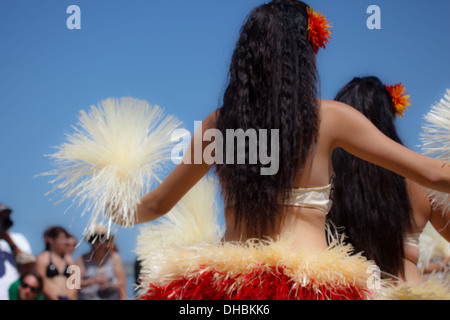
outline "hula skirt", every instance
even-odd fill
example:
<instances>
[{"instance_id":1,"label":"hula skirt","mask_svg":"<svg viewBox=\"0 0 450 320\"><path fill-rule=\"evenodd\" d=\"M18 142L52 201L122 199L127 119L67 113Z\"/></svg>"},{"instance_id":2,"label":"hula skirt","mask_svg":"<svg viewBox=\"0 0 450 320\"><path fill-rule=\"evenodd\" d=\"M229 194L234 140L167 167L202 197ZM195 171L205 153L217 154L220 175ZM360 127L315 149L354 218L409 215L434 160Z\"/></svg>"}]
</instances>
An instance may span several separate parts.
<instances>
[{"instance_id":1,"label":"hula skirt","mask_svg":"<svg viewBox=\"0 0 450 320\"><path fill-rule=\"evenodd\" d=\"M374 295L368 288L371 263L360 255L349 255L351 247L339 245L322 252L309 252L293 249L288 242L282 241L255 242L249 241L245 243L221 243L214 245L207 244L188 247L174 246L154 253L146 263L147 267L143 269L141 290L142 294L138 299L151 300L362 300L369 299Z\"/></svg>"}]
</instances>

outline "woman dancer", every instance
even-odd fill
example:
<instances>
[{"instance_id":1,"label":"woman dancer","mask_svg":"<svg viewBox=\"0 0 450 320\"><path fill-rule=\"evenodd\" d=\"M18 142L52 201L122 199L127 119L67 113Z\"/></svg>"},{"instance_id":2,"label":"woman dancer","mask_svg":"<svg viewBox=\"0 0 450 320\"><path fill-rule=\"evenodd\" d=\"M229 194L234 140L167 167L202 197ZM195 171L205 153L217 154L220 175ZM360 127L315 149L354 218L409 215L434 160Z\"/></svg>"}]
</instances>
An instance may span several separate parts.
<instances>
[{"instance_id":1,"label":"woman dancer","mask_svg":"<svg viewBox=\"0 0 450 320\"><path fill-rule=\"evenodd\" d=\"M433 206L430 199L426 196L426 190L414 182L385 169L359 159L339 148L333 155L333 166L335 171L333 205L328 218L338 227L343 227L348 242L354 246L356 252L362 252L369 259L373 260L386 275L415 283L421 282L421 276L417 267L419 259L419 236L428 221L448 240L450 239L450 230L448 226L448 216L443 215L440 207ZM394 122L397 115L404 111L404 105L394 103L396 97L392 86L386 87L377 77L353 78L337 95L334 100L350 105L363 114L384 134L398 143L402 143L397 133Z\"/></svg>"},{"instance_id":2,"label":"woman dancer","mask_svg":"<svg viewBox=\"0 0 450 320\"><path fill-rule=\"evenodd\" d=\"M137 224L152 221L165 215L214 166L209 160L192 161L200 149L202 155L209 151L209 155L216 160L216 168L225 202L226 231L222 243L194 247L180 246L168 251L167 246L158 254L153 254L143 275L148 291L143 298L156 299L364 299L367 295L367 269L371 264L361 257L348 255L352 248L345 246L329 247L325 233L326 216L330 207L331 180L333 173L331 158L334 149L340 147L361 158L377 164L429 187L450 193L450 167L444 162L419 155L383 135L369 120L352 108L341 103L317 99L317 86L316 54L319 47L324 46L329 35L326 29L327 22L301 1L279 0L257 7L249 16L242 30L231 63L228 85L222 107L208 116L195 134L184 159L159 186L142 197L136 215ZM227 152L232 138L226 136L227 130L241 130L247 132L252 129L258 132L256 144L268 154L274 155L279 165L277 172L271 175L263 175L268 166L266 157L259 157L254 165L254 146L249 143L243 148L235 148L230 156ZM119 224L123 223L116 214L118 207L110 206L106 213ZM222 146L218 134L212 144L207 141L214 129L223 135ZM224 163L217 162L219 152L227 156ZM235 164L236 157L246 160L244 164ZM267 146L263 141L276 141Z\"/></svg>"}]
</instances>

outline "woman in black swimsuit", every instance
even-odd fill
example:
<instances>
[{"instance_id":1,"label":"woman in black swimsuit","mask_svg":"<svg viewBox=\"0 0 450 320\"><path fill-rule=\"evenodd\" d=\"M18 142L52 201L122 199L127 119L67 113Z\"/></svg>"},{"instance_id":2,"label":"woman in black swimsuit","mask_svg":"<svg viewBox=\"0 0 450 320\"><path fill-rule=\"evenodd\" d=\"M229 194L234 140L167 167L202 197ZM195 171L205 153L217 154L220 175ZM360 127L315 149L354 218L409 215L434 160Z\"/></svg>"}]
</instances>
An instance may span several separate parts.
<instances>
[{"instance_id":1,"label":"woman in black swimsuit","mask_svg":"<svg viewBox=\"0 0 450 320\"><path fill-rule=\"evenodd\" d=\"M74 299L77 293L75 289L70 289L67 285L67 280L71 274L69 270L70 265L75 265L73 258L70 255L66 254L67 242L69 235L65 229L61 227L51 227L45 232L44 236L46 244L46 250L37 257L36 265L36 269L39 274L44 280L44 289L43 291L46 299L51 300L65 300Z\"/></svg>"}]
</instances>

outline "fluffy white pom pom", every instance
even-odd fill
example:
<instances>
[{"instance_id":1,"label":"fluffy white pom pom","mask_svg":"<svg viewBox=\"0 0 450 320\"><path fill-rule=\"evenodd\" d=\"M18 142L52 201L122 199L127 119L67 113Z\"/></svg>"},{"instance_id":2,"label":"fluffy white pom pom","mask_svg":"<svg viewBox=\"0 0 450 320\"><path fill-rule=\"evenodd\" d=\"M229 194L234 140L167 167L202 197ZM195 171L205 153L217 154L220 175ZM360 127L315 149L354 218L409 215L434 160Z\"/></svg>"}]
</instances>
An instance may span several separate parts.
<instances>
[{"instance_id":1,"label":"fluffy white pom pom","mask_svg":"<svg viewBox=\"0 0 450 320\"><path fill-rule=\"evenodd\" d=\"M141 228L136 251L140 260L144 260L156 250L174 245L188 246L200 243L216 243L220 242L223 235L223 231L219 224L219 209L216 202L216 197L218 192L216 179L211 176L205 176L181 199L171 211L154 223L146 224Z\"/></svg>"},{"instance_id":2,"label":"fluffy white pom pom","mask_svg":"<svg viewBox=\"0 0 450 320\"><path fill-rule=\"evenodd\" d=\"M110 98L101 102L98 107L92 106L89 113L81 110L78 125L73 127L74 133L65 135L67 142L58 147L58 151L49 156L54 162L56 169L41 175L57 176L51 183L56 185L49 193L59 191L62 195L61 201L71 198L83 210L81 216L90 211L91 216L85 230L85 237L93 234L96 225L107 223L109 233L111 229L111 221L122 221L124 227L134 225L135 215L140 198L153 182L161 180L158 176L170 159L172 146L171 133L182 124L174 116L165 116L162 109L157 106L151 106L145 101L132 98ZM107 217L103 214L107 205L117 209L112 217Z\"/></svg>"},{"instance_id":3,"label":"fluffy white pom pom","mask_svg":"<svg viewBox=\"0 0 450 320\"><path fill-rule=\"evenodd\" d=\"M421 134L422 146L422 151L425 155L432 156L447 162L450 162L450 90L447 90L445 96L439 103L432 107L431 111L424 117L426 122L423 126L423 133ZM433 207L440 207L446 215L450 207L449 194L432 190L428 190L428 195L432 201Z\"/></svg>"}]
</instances>

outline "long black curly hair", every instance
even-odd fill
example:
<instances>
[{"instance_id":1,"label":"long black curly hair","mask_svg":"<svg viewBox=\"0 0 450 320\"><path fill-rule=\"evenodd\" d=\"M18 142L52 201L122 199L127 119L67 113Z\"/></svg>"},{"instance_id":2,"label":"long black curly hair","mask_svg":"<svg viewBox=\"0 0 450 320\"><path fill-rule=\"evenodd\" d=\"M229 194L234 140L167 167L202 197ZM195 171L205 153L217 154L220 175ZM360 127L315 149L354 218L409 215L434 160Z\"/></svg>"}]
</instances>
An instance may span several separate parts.
<instances>
[{"instance_id":1,"label":"long black curly hair","mask_svg":"<svg viewBox=\"0 0 450 320\"><path fill-rule=\"evenodd\" d=\"M344 232L347 237L347 241L355 247L355 252L362 252L369 259L375 261L382 271L394 276L403 275L404 263L404 233L411 228L411 217L412 211L406 185L404 178L390 171L359 159L338 148L333 154L332 160L335 173L333 195L333 206L328 217L338 227L345 227ZM337 95L335 100L348 104L358 110L386 135L397 142L402 144L395 127L395 111L392 104L392 99L383 83L377 77L367 77L363 78L355 78L344 87Z\"/></svg>"},{"instance_id":2,"label":"long black curly hair","mask_svg":"<svg viewBox=\"0 0 450 320\"><path fill-rule=\"evenodd\" d=\"M293 0L279 0L262 5L253 10L244 24L232 58L227 87L218 119L217 127L223 134L228 129L256 130L263 129L268 131L268 141L271 141L271 130L278 130L279 138L277 142L279 165L278 172L273 175L261 175L261 168L267 166L259 161L257 164L249 164L250 150L247 143L245 164L218 164L216 168L222 188L225 204L234 207L236 227L240 229L245 222L247 236L262 236L267 231L275 229L275 224L280 213L279 203L283 201L291 189L296 175L301 173L307 159L311 156L317 141L319 122L319 113L317 95L318 79L315 54L312 46L308 41L308 7L304 2ZM268 145L269 152L277 152ZM233 156L237 157L236 149Z\"/></svg>"}]
</instances>

